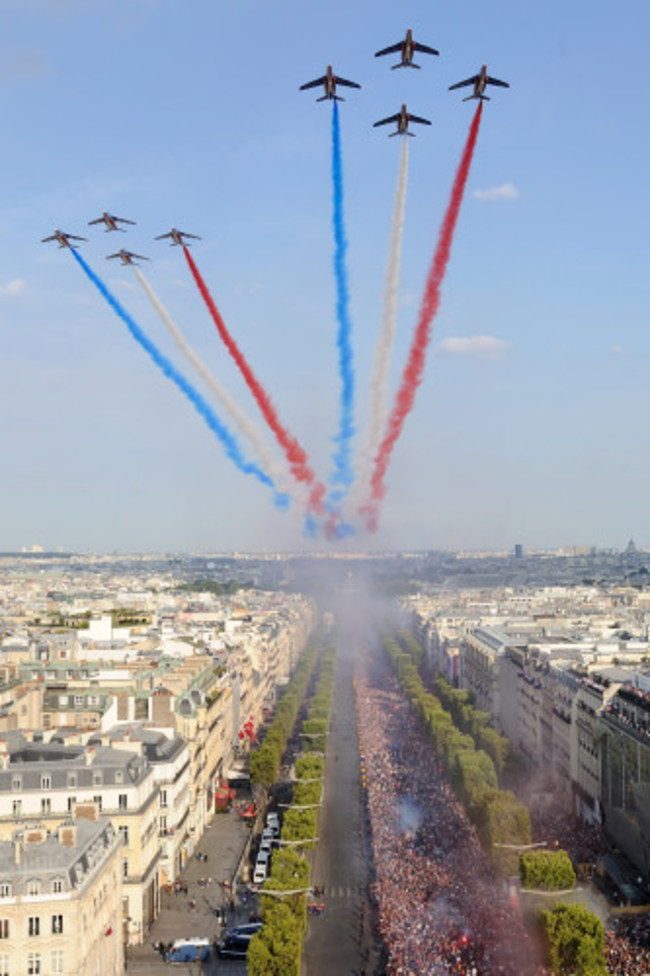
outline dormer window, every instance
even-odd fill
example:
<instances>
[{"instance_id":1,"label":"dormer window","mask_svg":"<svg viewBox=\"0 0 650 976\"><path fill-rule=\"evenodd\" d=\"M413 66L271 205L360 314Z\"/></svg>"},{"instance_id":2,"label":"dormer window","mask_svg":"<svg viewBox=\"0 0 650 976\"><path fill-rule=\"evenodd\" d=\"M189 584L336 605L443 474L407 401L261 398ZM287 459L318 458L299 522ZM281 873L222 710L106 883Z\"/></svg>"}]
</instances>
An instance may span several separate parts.
<instances>
[{"instance_id":1,"label":"dormer window","mask_svg":"<svg viewBox=\"0 0 650 976\"><path fill-rule=\"evenodd\" d=\"M42 789L47 790L51 789L51 775L42 775L40 783Z\"/></svg>"}]
</instances>

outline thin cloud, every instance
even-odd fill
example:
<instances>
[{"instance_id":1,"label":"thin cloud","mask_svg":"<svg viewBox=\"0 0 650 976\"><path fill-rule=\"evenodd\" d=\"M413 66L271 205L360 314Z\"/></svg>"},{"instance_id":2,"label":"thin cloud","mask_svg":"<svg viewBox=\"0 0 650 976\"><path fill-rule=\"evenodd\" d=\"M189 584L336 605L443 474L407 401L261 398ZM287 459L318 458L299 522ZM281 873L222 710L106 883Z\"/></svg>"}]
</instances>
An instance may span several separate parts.
<instances>
[{"instance_id":1,"label":"thin cloud","mask_svg":"<svg viewBox=\"0 0 650 976\"><path fill-rule=\"evenodd\" d=\"M16 81L32 81L43 77L50 73L49 65L45 56L39 49L24 49L0 58L0 81L5 82Z\"/></svg>"},{"instance_id":2,"label":"thin cloud","mask_svg":"<svg viewBox=\"0 0 650 976\"><path fill-rule=\"evenodd\" d=\"M23 291L25 286L25 281L22 279L15 279L11 281L0 285L0 297L14 297Z\"/></svg>"},{"instance_id":3,"label":"thin cloud","mask_svg":"<svg viewBox=\"0 0 650 976\"><path fill-rule=\"evenodd\" d=\"M499 200L511 200L516 199L519 195L519 190L513 183L505 183L500 185L482 190L476 190L472 193L475 199L490 201Z\"/></svg>"},{"instance_id":4,"label":"thin cloud","mask_svg":"<svg viewBox=\"0 0 650 976\"><path fill-rule=\"evenodd\" d=\"M444 354L476 358L491 361L502 359L512 346L509 342L490 336L481 335L469 337L448 337L442 340L438 346Z\"/></svg>"}]
</instances>

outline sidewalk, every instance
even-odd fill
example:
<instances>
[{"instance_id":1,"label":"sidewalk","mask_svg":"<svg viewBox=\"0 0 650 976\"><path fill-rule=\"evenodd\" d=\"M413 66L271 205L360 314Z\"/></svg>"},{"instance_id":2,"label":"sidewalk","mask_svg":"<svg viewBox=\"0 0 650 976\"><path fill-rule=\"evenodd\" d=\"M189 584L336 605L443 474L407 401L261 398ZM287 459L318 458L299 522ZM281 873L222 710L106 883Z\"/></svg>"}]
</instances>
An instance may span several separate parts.
<instances>
[{"instance_id":1,"label":"sidewalk","mask_svg":"<svg viewBox=\"0 0 650 976\"><path fill-rule=\"evenodd\" d=\"M225 909L228 927L248 921L249 913L255 909L258 901L247 894L245 887L241 885L232 895L230 889L221 883L225 880L230 882L250 841L253 830L233 811L227 813L217 813L196 844L195 851L180 879L188 885L187 894L162 891L161 896L161 911L142 946L127 948L127 972L150 976L170 972L170 967L151 946L158 941L171 942L177 938L196 936L212 939L220 937L223 928L213 911L218 908ZM206 975L217 972L216 962L212 959L201 968L196 963L186 964L193 973ZM241 964L229 962L227 967L232 976L246 971L245 962ZM198 852L207 854L207 861L197 859Z\"/></svg>"}]
</instances>

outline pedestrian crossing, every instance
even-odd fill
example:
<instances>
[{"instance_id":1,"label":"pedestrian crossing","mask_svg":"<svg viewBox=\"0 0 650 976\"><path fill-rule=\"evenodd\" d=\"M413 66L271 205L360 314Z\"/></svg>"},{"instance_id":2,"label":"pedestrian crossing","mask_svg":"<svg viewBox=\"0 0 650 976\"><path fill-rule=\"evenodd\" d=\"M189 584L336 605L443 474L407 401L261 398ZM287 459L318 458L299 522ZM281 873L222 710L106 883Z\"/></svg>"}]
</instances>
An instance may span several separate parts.
<instances>
[{"instance_id":1,"label":"pedestrian crossing","mask_svg":"<svg viewBox=\"0 0 650 976\"><path fill-rule=\"evenodd\" d=\"M361 896L365 897L368 891L364 885L329 885L317 886L318 893L317 897L333 899L337 898L341 899Z\"/></svg>"}]
</instances>

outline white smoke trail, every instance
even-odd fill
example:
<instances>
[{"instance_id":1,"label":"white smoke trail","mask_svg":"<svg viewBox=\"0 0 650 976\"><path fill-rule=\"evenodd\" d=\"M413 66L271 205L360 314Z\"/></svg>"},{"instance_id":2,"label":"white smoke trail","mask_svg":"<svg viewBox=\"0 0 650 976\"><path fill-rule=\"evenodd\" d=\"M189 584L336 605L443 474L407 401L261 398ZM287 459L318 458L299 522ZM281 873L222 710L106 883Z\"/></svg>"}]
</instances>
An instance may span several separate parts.
<instances>
[{"instance_id":1,"label":"white smoke trail","mask_svg":"<svg viewBox=\"0 0 650 976\"><path fill-rule=\"evenodd\" d=\"M391 233L385 279L382 323L375 350L374 365L370 387L370 413L367 432L359 463L360 475L357 483L361 493L366 494L372 464L380 442L386 420L389 389L389 373L390 361L396 330L398 299L408 168L408 138L404 137L393 213Z\"/></svg>"},{"instance_id":2,"label":"white smoke trail","mask_svg":"<svg viewBox=\"0 0 650 976\"><path fill-rule=\"evenodd\" d=\"M240 434L247 437L258 457L277 486L297 501L297 496L289 486L284 472L280 471L269 451L261 433L242 409L216 379L195 351L188 343L140 269L133 264L134 273L179 348L203 379L223 408L227 411Z\"/></svg>"}]
</instances>

